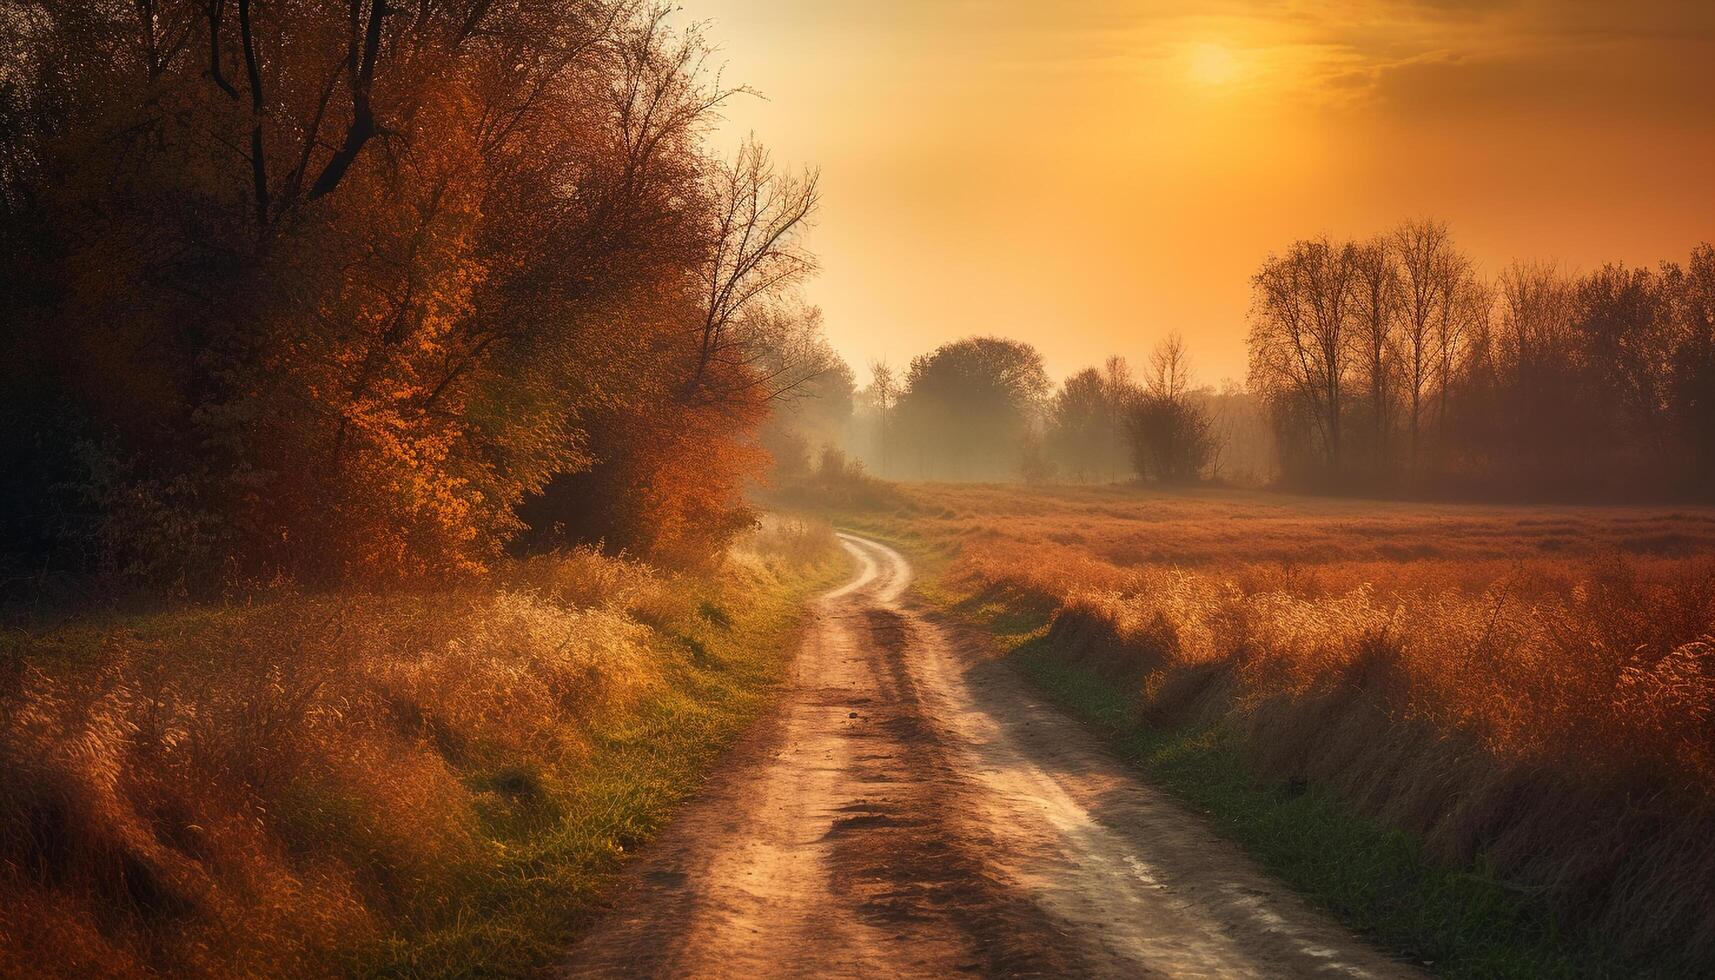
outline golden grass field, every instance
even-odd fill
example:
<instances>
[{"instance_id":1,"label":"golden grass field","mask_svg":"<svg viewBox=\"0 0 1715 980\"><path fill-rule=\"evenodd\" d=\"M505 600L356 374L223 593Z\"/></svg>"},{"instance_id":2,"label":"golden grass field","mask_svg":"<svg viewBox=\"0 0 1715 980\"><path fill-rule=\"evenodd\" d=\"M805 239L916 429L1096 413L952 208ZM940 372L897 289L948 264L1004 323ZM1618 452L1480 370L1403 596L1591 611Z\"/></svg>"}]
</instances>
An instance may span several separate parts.
<instances>
[{"instance_id":1,"label":"golden grass field","mask_svg":"<svg viewBox=\"0 0 1715 980\"><path fill-rule=\"evenodd\" d=\"M1214 725L1234 731L1267 778L1318 785L1425 842L1447 861L1475 868L1523 894L1547 896L1579 928L1595 926L1633 950L1704 964L1715 962L1715 509L1428 504L1326 499L1238 491L904 485L872 507L842 510L840 520L946 558L940 586L958 604L1044 611L1050 654L1088 666L1122 689L1140 720L1159 726Z\"/></svg>"},{"instance_id":2,"label":"golden grass field","mask_svg":"<svg viewBox=\"0 0 1715 980\"><path fill-rule=\"evenodd\" d=\"M750 537L713 576L675 576L585 550L513 564L486 581L426 592L297 596L8 629L0 657L0 975L319 975L374 972L431 975L529 971L564 945L565 933L586 918L603 875L655 828L721 747L761 709L787 658L805 594L844 566L826 528L779 524Z\"/></svg>"}]
</instances>

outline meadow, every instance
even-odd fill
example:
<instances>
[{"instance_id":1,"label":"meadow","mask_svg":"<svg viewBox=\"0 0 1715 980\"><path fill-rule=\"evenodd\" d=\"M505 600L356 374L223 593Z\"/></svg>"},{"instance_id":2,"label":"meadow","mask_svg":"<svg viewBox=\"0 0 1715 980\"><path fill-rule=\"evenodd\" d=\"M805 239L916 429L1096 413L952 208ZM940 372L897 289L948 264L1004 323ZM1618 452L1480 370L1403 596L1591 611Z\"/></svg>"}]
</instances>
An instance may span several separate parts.
<instances>
[{"instance_id":1,"label":"meadow","mask_svg":"<svg viewBox=\"0 0 1715 980\"><path fill-rule=\"evenodd\" d=\"M839 523L893 539L929 561L928 596L997 632L1031 674L1100 715L1121 741L1182 735L1174 751L1217 744L1232 757L1177 789L1237 827L1249 818L1221 812L1209 780L1240 764L1276 809L1324 798L1380 834L1398 834L1427 858L1401 872L1398 894L1359 899L1341 889L1376 887L1375 865L1335 882L1329 870L1348 862L1384 863L1378 853L1326 853L1310 826L1285 828L1298 842L1258 844L1271 866L1300 865L1295 882L1396 949L1467 975L1607 970L1565 959L1571 936L1593 936L1629 968L1707 971L1715 962L1715 512L1708 509L1397 503L1219 490L906 485L835 508ZM1493 919L1434 896L1402 913L1431 880L1548 910L1531 937L1497 934ZM1477 943L1535 947L1478 950Z\"/></svg>"},{"instance_id":2,"label":"meadow","mask_svg":"<svg viewBox=\"0 0 1715 980\"><path fill-rule=\"evenodd\" d=\"M777 522L743 540L714 572L681 575L584 549L507 564L465 585L376 593L289 594L133 613L14 620L0 649L0 975L460 975L528 972L552 960L596 909L605 877L661 824L718 753L763 708L789 657L806 596L845 568L826 527Z\"/></svg>"}]
</instances>

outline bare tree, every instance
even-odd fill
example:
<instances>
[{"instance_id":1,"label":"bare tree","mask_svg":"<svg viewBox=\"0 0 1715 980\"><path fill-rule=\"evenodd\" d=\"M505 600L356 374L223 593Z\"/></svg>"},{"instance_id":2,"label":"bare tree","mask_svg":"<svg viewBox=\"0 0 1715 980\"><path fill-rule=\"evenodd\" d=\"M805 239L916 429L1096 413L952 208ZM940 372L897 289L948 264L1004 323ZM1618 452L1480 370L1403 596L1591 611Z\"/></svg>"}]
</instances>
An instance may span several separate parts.
<instances>
[{"instance_id":1,"label":"bare tree","mask_svg":"<svg viewBox=\"0 0 1715 980\"><path fill-rule=\"evenodd\" d=\"M879 454L880 460L879 473L885 477L887 469L887 415L890 404L898 397L898 383L893 370L883 358L870 361L872 377L871 388L879 409Z\"/></svg>"},{"instance_id":2,"label":"bare tree","mask_svg":"<svg viewBox=\"0 0 1715 980\"><path fill-rule=\"evenodd\" d=\"M1450 392L1467 354L1481 337L1486 337L1494 292L1477 276L1471 261L1455 256L1450 272L1441 282L1442 294L1434 339L1436 366L1434 381L1437 399L1436 426L1442 437L1446 433Z\"/></svg>"},{"instance_id":3,"label":"bare tree","mask_svg":"<svg viewBox=\"0 0 1715 980\"><path fill-rule=\"evenodd\" d=\"M1459 276L1463 262L1453 251L1447 226L1442 222L1424 219L1407 222L1393 233L1392 240L1398 258L1401 280L1401 317L1400 332L1409 437L1409 471L1415 475L1418 465L1423 401L1427 395L1436 364L1436 330L1442 320L1449 291L1449 281Z\"/></svg>"},{"instance_id":4,"label":"bare tree","mask_svg":"<svg viewBox=\"0 0 1715 980\"><path fill-rule=\"evenodd\" d=\"M1191 366L1182 335L1175 330L1157 344L1150 354L1148 373L1145 378L1145 389L1150 396L1172 402L1180 402L1189 391L1192 383Z\"/></svg>"},{"instance_id":5,"label":"bare tree","mask_svg":"<svg viewBox=\"0 0 1715 980\"><path fill-rule=\"evenodd\" d=\"M1385 473L1391 462L1390 453L1394 400L1395 350L1397 346L1396 316L1400 303L1400 277L1392 246L1386 239L1377 238L1357 248L1355 255L1357 287L1355 324L1352 335L1368 392L1375 469L1378 474Z\"/></svg>"},{"instance_id":6,"label":"bare tree","mask_svg":"<svg viewBox=\"0 0 1715 980\"><path fill-rule=\"evenodd\" d=\"M746 142L734 161L718 169L711 192L717 205L707 257L699 272L704 300L695 362L684 389L692 400L722 398L721 385L710 385L711 369L717 366L748 368L764 352L753 349L733 327L749 306L802 280L814 267L814 259L802 246L798 237L818 204L817 175L813 170L796 177L777 172L766 150L754 142Z\"/></svg>"},{"instance_id":7,"label":"bare tree","mask_svg":"<svg viewBox=\"0 0 1715 980\"><path fill-rule=\"evenodd\" d=\"M1140 476L1148 476L1166 482L1186 482L1200 478L1216 453L1211 434L1211 423L1206 411L1192 400L1193 372L1182 336L1175 331L1158 343L1151 353L1143 393L1127 410L1127 430L1131 438L1134 464Z\"/></svg>"},{"instance_id":8,"label":"bare tree","mask_svg":"<svg viewBox=\"0 0 1715 980\"><path fill-rule=\"evenodd\" d=\"M1108 417L1105 421L1107 441L1106 453L1109 482L1117 482L1119 469L1123 456L1123 425L1127 410L1136 401L1137 388L1126 359L1117 355L1111 355L1105 360L1103 377L1104 399Z\"/></svg>"},{"instance_id":9,"label":"bare tree","mask_svg":"<svg viewBox=\"0 0 1715 980\"><path fill-rule=\"evenodd\" d=\"M1296 242L1283 257L1271 256L1253 278L1250 343L1252 352L1251 375L1253 386L1272 399L1297 399L1308 412L1321 439L1329 472L1337 475L1342 468L1341 426L1345 408L1345 380L1350 368L1349 328L1357 283L1355 246L1349 243L1336 244L1325 238Z\"/></svg>"}]
</instances>

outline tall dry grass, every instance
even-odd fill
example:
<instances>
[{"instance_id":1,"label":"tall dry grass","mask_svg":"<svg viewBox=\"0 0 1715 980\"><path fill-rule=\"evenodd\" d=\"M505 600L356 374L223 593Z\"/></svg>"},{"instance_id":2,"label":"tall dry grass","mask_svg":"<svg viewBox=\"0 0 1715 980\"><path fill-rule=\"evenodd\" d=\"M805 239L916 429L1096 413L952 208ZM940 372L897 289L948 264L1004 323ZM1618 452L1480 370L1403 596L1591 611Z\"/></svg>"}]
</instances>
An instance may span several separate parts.
<instances>
[{"instance_id":1,"label":"tall dry grass","mask_svg":"<svg viewBox=\"0 0 1715 980\"><path fill-rule=\"evenodd\" d=\"M775 525L746 543L713 578L690 581L586 550L518 563L479 585L431 593L294 597L9 633L0 652L0 963L0 975L320 975L339 968L345 954L447 899L449 882L488 859L481 820L511 804L503 797L536 792L532 775L568 771L591 750L591 735L666 683L666 663L686 655L680 632L694 618L776 589L833 549L826 528ZM504 781L472 777L497 771L514 774Z\"/></svg>"},{"instance_id":2,"label":"tall dry grass","mask_svg":"<svg viewBox=\"0 0 1715 980\"><path fill-rule=\"evenodd\" d=\"M1422 839L1451 860L1480 867L1517 890L1545 895L1577 923L1601 928L1637 950L1715 967L1715 512L1629 509L1418 506L1236 494L938 487L917 489L893 528L953 548L952 579L966 592L1052 611L1050 645L1125 686L1142 718L1161 725L1218 724L1238 732L1261 768L1289 786L1313 781Z\"/></svg>"}]
</instances>

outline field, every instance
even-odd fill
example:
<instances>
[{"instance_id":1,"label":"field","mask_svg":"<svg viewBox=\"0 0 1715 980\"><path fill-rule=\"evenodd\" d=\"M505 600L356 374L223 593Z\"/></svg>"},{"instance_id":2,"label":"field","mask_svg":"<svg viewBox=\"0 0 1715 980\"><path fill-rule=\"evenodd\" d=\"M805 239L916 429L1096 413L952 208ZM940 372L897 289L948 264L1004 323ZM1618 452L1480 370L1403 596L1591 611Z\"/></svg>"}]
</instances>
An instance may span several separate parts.
<instances>
[{"instance_id":1,"label":"field","mask_svg":"<svg viewBox=\"0 0 1715 980\"><path fill-rule=\"evenodd\" d=\"M1117 735L1182 733L1181 745L1225 745L1281 806L1323 796L1372 826L1405 834L1433 863L1404 873L1403 893L1428 880L1483 883L1491 893L1550 910L1533 952L1474 950L1448 917L1475 918L1435 898L1406 916L1356 900L1306 866L1297 882L1400 950L1460 961L1459 972L1494 975L1503 961L1527 975L1571 934L1595 935L1626 962L1706 969L1715 961L1715 607L1715 511L1690 509L1415 504L1289 497L1262 493L924 485L868 494L868 504L836 507L838 522L895 540L940 565L929 594L1004 636L1028 671L1086 707L1101 702ZM1290 865L1289 847L1265 859Z\"/></svg>"},{"instance_id":2,"label":"field","mask_svg":"<svg viewBox=\"0 0 1715 980\"><path fill-rule=\"evenodd\" d=\"M510 565L481 582L423 592L272 596L246 603L12 625L0 657L0 975L456 975L529 972L557 954L592 912L606 875L657 828L722 747L761 710L788 657L805 596L845 567L827 529L784 524L750 537L714 575L673 575L585 550Z\"/></svg>"}]
</instances>

